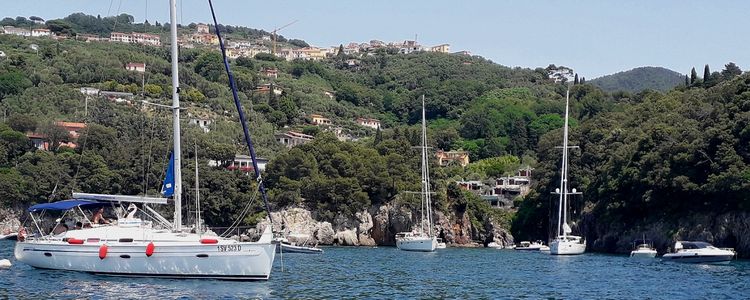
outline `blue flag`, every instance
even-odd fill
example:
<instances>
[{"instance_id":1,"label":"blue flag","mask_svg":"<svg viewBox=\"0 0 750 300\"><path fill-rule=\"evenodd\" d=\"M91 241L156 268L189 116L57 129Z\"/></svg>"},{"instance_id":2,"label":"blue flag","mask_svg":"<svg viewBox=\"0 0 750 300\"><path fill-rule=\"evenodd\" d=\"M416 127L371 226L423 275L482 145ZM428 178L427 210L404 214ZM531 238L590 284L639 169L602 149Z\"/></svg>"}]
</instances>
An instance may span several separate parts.
<instances>
[{"instance_id":1,"label":"blue flag","mask_svg":"<svg viewBox=\"0 0 750 300\"><path fill-rule=\"evenodd\" d=\"M174 193L174 187L175 183L174 174L174 157L173 152L170 156L170 160L167 169L163 183L161 193L165 197L171 197Z\"/></svg>"}]
</instances>

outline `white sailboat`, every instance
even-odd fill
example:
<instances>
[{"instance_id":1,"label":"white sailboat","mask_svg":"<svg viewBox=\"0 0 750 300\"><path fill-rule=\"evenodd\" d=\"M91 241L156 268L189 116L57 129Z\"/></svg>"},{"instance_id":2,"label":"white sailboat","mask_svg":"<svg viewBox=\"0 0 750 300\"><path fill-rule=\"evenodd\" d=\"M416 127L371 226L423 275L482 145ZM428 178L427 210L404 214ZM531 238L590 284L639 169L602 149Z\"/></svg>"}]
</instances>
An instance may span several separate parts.
<instances>
[{"instance_id":1,"label":"white sailboat","mask_svg":"<svg viewBox=\"0 0 750 300\"><path fill-rule=\"evenodd\" d=\"M559 200L558 221L556 235L555 239L550 244L550 254L555 255L576 255L584 253L586 248L586 242L582 237L573 235L568 235L573 232L567 222L568 196L571 195L582 194L575 189L569 190L568 181L568 151L570 147L568 143L569 99L569 88L566 92L566 101L563 136L561 176L560 187L553 194L559 194Z\"/></svg>"},{"instance_id":2,"label":"white sailboat","mask_svg":"<svg viewBox=\"0 0 750 300\"><path fill-rule=\"evenodd\" d=\"M180 114L176 10L176 0L170 0L173 103L174 150L163 188L164 197L173 196L175 205L173 222L167 221L147 204L167 204L167 198L73 193L74 199L36 205L28 209L34 224L33 235L27 236L24 228L15 247L15 256L17 260L37 268L78 271L119 276L182 278L205 278L235 280L265 280L269 278L275 255L276 244L272 244L273 234L269 225L257 242L242 242L200 232L200 223L196 221L195 231L183 227L181 203L182 197L180 131ZM43 231L38 220L40 213L55 211L64 211L67 216L77 215L76 220L91 226L82 226L54 234ZM118 219L106 224L94 224L83 210L129 203L128 214L118 214ZM150 216L154 221L143 220L135 215L139 212L136 202L142 205L142 215ZM246 138L253 158L254 154L249 136L245 130Z\"/></svg>"},{"instance_id":3,"label":"white sailboat","mask_svg":"<svg viewBox=\"0 0 750 300\"><path fill-rule=\"evenodd\" d=\"M396 235L396 245L399 250L412 251L432 252L437 248L438 242L433 230L430 187L429 176L429 168L427 151L426 134L425 101L423 94L422 99L422 143L421 151L422 174L422 189L421 193L422 203L421 215L419 231L415 232L401 232Z\"/></svg>"}]
</instances>

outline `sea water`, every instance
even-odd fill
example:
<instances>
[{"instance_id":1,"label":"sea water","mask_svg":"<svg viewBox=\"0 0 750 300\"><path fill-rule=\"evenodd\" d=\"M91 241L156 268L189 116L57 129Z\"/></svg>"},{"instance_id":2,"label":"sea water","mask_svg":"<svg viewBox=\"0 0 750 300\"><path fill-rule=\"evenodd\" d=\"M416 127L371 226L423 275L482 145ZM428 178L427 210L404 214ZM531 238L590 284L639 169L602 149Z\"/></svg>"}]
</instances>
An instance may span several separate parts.
<instances>
[{"instance_id":1,"label":"sea water","mask_svg":"<svg viewBox=\"0 0 750 300\"><path fill-rule=\"evenodd\" d=\"M12 258L14 241L0 241L0 259L7 258L15 264L9 269L0 270L0 298L37 298L164 299L182 298L187 299L273 299L277 298L318 299L346 298L351 299L430 299L439 298L462 299L627 299L638 298L663 299L750 299L750 262L739 260L726 265L684 264L651 260L639 260L621 256L596 254L562 257L536 252L505 250L456 248L440 249L432 253L405 252L392 247L327 247L324 254L289 254L277 255L270 281L238 282L211 280L176 280L166 279L110 277L77 272L34 269Z\"/></svg>"}]
</instances>

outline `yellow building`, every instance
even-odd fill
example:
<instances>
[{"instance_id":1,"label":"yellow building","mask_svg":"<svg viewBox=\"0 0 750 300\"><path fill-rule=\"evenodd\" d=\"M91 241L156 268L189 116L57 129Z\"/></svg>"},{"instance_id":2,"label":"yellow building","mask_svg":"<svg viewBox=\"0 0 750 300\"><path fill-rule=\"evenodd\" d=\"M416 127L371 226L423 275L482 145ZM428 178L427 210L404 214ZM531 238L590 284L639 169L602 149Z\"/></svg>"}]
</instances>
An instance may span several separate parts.
<instances>
[{"instance_id":1,"label":"yellow building","mask_svg":"<svg viewBox=\"0 0 750 300\"><path fill-rule=\"evenodd\" d=\"M312 114L310 115L312 122L312 124L317 125L332 125L332 123L330 119L326 118L321 115L316 114Z\"/></svg>"},{"instance_id":2,"label":"yellow building","mask_svg":"<svg viewBox=\"0 0 750 300\"><path fill-rule=\"evenodd\" d=\"M466 151L457 150L459 151L447 151L439 150L435 153L438 160L438 164L441 166L447 166L452 163L456 163L464 167L468 165L470 161L469 160L469 153Z\"/></svg>"}]
</instances>

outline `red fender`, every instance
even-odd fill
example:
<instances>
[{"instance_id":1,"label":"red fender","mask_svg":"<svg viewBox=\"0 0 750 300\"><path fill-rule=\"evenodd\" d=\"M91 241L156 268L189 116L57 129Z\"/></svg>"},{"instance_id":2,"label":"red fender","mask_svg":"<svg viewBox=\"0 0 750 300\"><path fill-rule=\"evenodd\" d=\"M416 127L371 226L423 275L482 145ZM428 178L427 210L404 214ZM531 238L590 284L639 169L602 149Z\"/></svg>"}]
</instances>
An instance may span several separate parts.
<instances>
[{"instance_id":1,"label":"red fender","mask_svg":"<svg viewBox=\"0 0 750 300\"><path fill-rule=\"evenodd\" d=\"M70 244L74 244L79 245L84 243L84 240L80 239L72 238L68 238L67 242Z\"/></svg>"},{"instance_id":2,"label":"red fender","mask_svg":"<svg viewBox=\"0 0 750 300\"><path fill-rule=\"evenodd\" d=\"M211 239L205 238L200 240L200 243L205 244L217 244L218 242L218 240L216 239Z\"/></svg>"},{"instance_id":3,"label":"red fender","mask_svg":"<svg viewBox=\"0 0 750 300\"><path fill-rule=\"evenodd\" d=\"M153 255L155 248L155 247L153 243L154 242L150 242L147 246L146 248L146 252L145 253L147 257L151 257Z\"/></svg>"},{"instance_id":4,"label":"red fender","mask_svg":"<svg viewBox=\"0 0 750 300\"><path fill-rule=\"evenodd\" d=\"M99 258L103 260L105 258L106 258L108 250L108 246L106 245L101 245L99 249Z\"/></svg>"}]
</instances>

